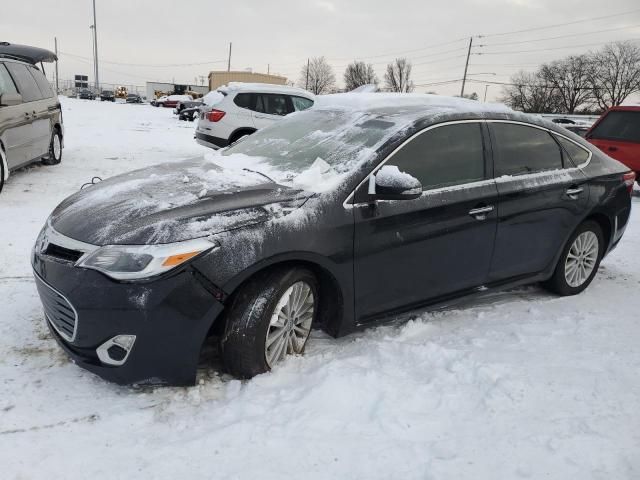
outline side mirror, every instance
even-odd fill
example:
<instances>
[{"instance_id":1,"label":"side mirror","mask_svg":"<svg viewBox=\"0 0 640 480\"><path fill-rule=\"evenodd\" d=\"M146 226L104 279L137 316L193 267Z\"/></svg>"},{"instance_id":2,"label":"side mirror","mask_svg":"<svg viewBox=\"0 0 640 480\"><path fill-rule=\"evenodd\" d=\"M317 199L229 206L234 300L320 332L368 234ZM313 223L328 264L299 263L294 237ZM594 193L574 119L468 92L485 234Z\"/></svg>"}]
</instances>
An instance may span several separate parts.
<instances>
[{"instance_id":1,"label":"side mirror","mask_svg":"<svg viewBox=\"0 0 640 480\"><path fill-rule=\"evenodd\" d=\"M419 198L422 194L422 186L419 180L407 173L400 171L397 166L385 165L377 171L375 175L371 175L369 179L369 189L368 193L371 200L407 200Z\"/></svg>"},{"instance_id":2,"label":"side mirror","mask_svg":"<svg viewBox=\"0 0 640 480\"><path fill-rule=\"evenodd\" d=\"M16 93L5 93L0 96L0 106L12 106L21 104L23 102L21 94Z\"/></svg>"}]
</instances>

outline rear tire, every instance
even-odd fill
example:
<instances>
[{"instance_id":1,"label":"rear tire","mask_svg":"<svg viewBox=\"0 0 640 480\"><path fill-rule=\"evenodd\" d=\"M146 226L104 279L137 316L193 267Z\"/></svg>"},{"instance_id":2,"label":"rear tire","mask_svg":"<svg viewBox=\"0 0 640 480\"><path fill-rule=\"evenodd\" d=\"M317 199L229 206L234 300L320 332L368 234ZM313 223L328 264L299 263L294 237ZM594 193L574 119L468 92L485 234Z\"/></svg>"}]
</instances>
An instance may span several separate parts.
<instances>
[{"instance_id":1,"label":"rear tire","mask_svg":"<svg viewBox=\"0 0 640 480\"><path fill-rule=\"evenodd\" d=\"M569 239L563 250L553 275L544 285L547 288L553 292L563 296L575 295L581 292L589 286L596 274L604 251L604 238L601 227L594 221L586 221L578 227Z\"/></svg>"},{"instance_id":2,"label":"rear tire","mask_svg":"<svg viewBox=\"0 0 640 480\"><path fill-rule=\"evenodd\" d=\"M4 185L4 181L5 171L4 162L5 158L4 153L0 148L0 193L1 193Z\"/></svg>"},{"instance_id":3,"label":"rear tire","mask_svg":"<svg viewBox=\"0 0 640 480\"><path fill-rule=\"evenodd\" d=\"M52 133L52 137L51 137L48 155L47 157L42 159L42 163L45 165L55 165L60 163L62 158L62 136L58 128L55 128Z\"/></svg>"},{"instance_id":4,"label":"rear tire","mask_svg":"<svg viewBox=\"0 0 640 480\"><path fill-rule=\"evenodd\" d=\"M299 354L303 353L311 328L317 317L319 301L317 280L311 271L304 268L296 267L285 269L275 269L264 273L249 281L235 296L227 315L225 331L221 343L222 357L228 372L239 378L249 378L268 371L288 354Z\"/></svg>"}]
</instances>

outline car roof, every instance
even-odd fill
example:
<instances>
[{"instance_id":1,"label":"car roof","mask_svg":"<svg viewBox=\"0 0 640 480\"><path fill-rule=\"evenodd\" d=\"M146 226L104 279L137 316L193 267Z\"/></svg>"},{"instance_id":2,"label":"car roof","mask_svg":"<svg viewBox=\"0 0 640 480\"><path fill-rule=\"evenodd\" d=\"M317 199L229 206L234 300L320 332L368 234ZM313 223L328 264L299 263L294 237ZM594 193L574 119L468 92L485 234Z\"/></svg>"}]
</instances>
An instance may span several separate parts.
<instances>
[{"instance_id":1,"label":"car roof","mask_svg":"<svg viewBox=\"0 0 640 480\"><path fill-rule=\"evenodd\" d=\"M48 50L24 45L12 44L8 42L0 42L0 58L5 58L23 61L34 65L41 62L53 62L57 60L56 54Z\"/></svg>"},{"instance_id":2,"label":"car roof","mask_svg":"<svg viewBox=\"0 0 640 480\"><path fill-rule=\"evenodd\" d=\"M619 106L611 107L610 110L615 111L640 111L640 105L621 105Z\"/></svg>"},{"instance_id":3,"label":"car roof","mask_svg":"<svg viewBox=\"0 0 640 480\"><path fill-rule=\"evenodd\" d=\"M224 93L248 92L255 93L280 93L300 96L311 99L314 99L314 95L309 91L299 88L282 85L259 83L229 82L229 83L218 88L217 90Z\"/></svg>"}]
</instances>

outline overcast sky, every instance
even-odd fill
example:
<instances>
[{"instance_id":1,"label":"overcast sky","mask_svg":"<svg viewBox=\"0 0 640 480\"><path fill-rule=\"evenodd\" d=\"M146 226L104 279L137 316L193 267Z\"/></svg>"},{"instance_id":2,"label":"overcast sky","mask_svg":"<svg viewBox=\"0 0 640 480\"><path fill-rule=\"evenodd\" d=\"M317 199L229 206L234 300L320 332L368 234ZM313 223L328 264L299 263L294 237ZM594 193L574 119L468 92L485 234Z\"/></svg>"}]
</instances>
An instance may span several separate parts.
<instances>
[{"instance_id":1,"label":"overcast sky","mask_svg":"<svg viewBox=\"0 0 640 480\"><path fill-rule=\"evenodd\" d=\"M457 0L444 1L406 0L401 2L369 0L243 0L219 2L212 0L173 1L169 0L96 0L101 82L142 85L148 80L193 83L196 77L207 75L210 70L225 69L229 42L233 42L231 68L237 70L250 68L254 71L280 73L296 81L306 57L324 55L333 66L340 85L345 65L353 58L373 62L381 80L386 62L397 56L405 56L414 63L413 79L418 86L415 91L434 91L441 94L458 94L461 84L425 85L441 81L458 80L462 77L469 36L488 35L473 41L480 46L473 48L469 70L471 79L502 82L518 69L534 69L537 64L570 54L586 52L609 41L640 38L640 3L636 0ZM61 79L72 78L74 74L88 74L92 80L91 0L26 0L12 3L9 11L0 16L0 40L54 49L54 36L58 38ZM603 16L608 18L506 35L489 35L568 23ZM483 98L486 83L469 82L466 92L476 91ZM490 85L489 100L500 94L500 85Z\"/></svg>"}]
</instances>

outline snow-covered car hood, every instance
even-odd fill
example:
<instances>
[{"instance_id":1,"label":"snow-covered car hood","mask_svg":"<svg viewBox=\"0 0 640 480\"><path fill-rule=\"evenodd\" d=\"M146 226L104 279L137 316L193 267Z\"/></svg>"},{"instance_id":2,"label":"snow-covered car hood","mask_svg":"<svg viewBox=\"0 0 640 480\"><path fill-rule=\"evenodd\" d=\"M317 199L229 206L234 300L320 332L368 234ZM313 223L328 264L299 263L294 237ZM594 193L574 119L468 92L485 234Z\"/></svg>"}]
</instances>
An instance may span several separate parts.
<instances>
[{"instance_id":1,"label":"snow-covered car hood","mask_svg":"<svg viewBox=\"0 0 640 480\"><path fill-rule=\"evenodd\" d=\"M50 218L51 225L57 232L74 239L95 245L127 244L131 245L171 243L214 234L266 221L301 205L311 194L271 182L258 173L242 170L228 170L202 159L153 166L117 176L87 187L66 199L55 209Z\"/></svg>"}]
</instances>

